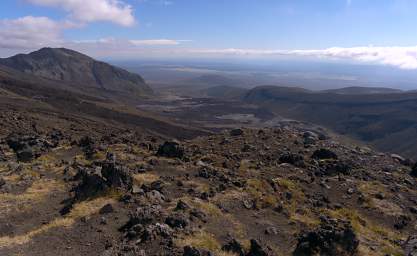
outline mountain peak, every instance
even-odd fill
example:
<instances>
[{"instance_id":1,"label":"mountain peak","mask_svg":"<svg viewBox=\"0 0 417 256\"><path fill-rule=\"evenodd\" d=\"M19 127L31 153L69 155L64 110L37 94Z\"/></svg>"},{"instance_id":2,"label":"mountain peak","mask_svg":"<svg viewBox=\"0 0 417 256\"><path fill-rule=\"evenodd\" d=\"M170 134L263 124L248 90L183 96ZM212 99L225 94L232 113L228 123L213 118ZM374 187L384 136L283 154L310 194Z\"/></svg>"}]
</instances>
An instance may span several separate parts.
<instances>
[{"instance_id":1,"label":"mountain peak","mask_svg":"<svg viewBox=\"0 0 417 256\"><path fill-rule=\"evenodd\" d=\"M94 59L86 55L70 49L62 48L52 48L46 47L27 54L21 54L5 59L0 59L0 64L19 71L44 78L66 82L80 88L93 88L139 96L153 93L151 89L140 75L134 74L122 69Z\"/></svg>"}]
</instances>

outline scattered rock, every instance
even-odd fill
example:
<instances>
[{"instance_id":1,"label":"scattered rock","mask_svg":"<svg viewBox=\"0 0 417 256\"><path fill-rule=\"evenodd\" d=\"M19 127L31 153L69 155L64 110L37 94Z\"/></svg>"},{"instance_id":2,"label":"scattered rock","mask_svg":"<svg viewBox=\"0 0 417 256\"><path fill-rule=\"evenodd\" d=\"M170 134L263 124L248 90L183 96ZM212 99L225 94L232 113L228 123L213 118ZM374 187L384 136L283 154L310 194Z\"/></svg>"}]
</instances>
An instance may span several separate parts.
<instances>
[{"instance_id":1,"label":"scattered rock","mask_svg":"<svg viewBox=\"0 0 417 256\"><path fill-rule=\"evenodd\" d=\"M174 214L167 217L165 221L166 224L173 228L179 228L181 229L186 227L189 223L187 219L183 214L177 214L179 213L175 214Z\"/></svg>"},{"instance_id":2,"label":"scattered rock","mask_svg":"<svg viewBox=\"0 0 417 256\"><path fill-rule=\"evenodd\" d=\"M247 256L269 256L273 254L268 253L267 250L265 250L257 240L253 239L251 239L250 242L250 250L247 254Z\"/></svg>"},{"instance_id":3,"label":"scattered rock","mask_svg":"<svg viewBox=\"0 0 417 256\"><path fill-rule=\"evenodd\" d=\"M243 247L237 240L233 239L231 239L228 243L223 246L222 249L223 251L230 252L236 255L241 256L245 256L245 253Z\"/></svg>"},{"instance_id":4,"label":"scattered rock","mask_svg":"<svg viewBox=\"0 0 417 256\"><path fill-rule=\"evenodd\" d=\"M99 214L108 214L114 212L114 208L113 208L112 204L108 204L104 205L99 211Z\"/></svg>"},{"instance_id":5,"label":"scattered rock","mask_svg":"<svg viewBox=\"0 0 417 256\"><path fill-rule=\"evenodd\" d=\"M184 249L184 251L183 256L202 256L199 250L193 247L189 246L185 246Z\"/></svg>"},{"instance_id":6,"label":"scattered rock","mask_svg":"<svg viewBox=\"0 0 417 256\"><path fill-rule=\"evenodd\" d=\"M410 235L407 240L404 244L404 250L405 256L413 256L417 255L417 235Z\"/></svg>"},{"instance_id":7,"label":"scattered rock","mask_svg":"<svg viewBox=\"0 0 417 256\"><path fill-rule=\"evenodd\" d=\"M243 206L247 209L253 209L255 205L253 201L248 199L244 199L243 202Z\"/></svg>"},{"instance_id":8,"label":"scattered rock","mask_svg":"<svg viewBox=\"0 0 417 256\"><path fill-rule=\"evenodd\" d=\"M186 210L190 208L183 200L179 200L177 203L175 210Z\"/></svg>"},{"instance_id":9,"label":"scattered rock","mask_svg":"<svg viewBox=\"0 0 417 256\"><path fill-rule=\"evenodd\" d=\"M44 140L36 136L24 136L16 134L11 134L6 140L8 145L16 154L18 161L25 162L29 162L38 157L44 152L53 146Z\"/></svg>"},{"instance_id":10,"label":"scattered rock","mask_svg":"<svg viewBox=\"0 0 417 256\"><path fill-rule=\"evenodd\" d=\"M336 159L338 158L337 154L330 150L322 148L315 151L312 156L313 159L321 160L326 159Z\"/></svg>"}]
</instances>

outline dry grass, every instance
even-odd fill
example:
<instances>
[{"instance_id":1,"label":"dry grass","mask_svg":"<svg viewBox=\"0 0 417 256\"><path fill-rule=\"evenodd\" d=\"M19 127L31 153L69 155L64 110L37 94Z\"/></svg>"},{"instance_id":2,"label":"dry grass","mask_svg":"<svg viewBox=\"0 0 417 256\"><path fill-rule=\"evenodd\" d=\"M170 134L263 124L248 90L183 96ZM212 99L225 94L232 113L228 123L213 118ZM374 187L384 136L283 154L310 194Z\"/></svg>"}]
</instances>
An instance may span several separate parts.
<instances>
[{"instance_id":1,"label":"dry grass","mask_svg":"<svg viewBox=\"0 0 417 256\"><path fill-rule=\"evenodd\" d=\"M18 245L22 245L29 242L36 236L46 232L54 228L67 228L73 225L78 218L89 216L96 213L106 204L116 202L112 199L104 198L99 198L94 200L82 202L83 203L76 204L69 214L64 218L59 218L28 232L25 234L12 237L8 236L0 237L0 248L9 247Z\"/></svg>"},{"instance_id":2,"label":"dry grass","mask_svg":"<svg viewBox=\"0 0 417 256\"><path fill-rule=\"evenodd\" d=\"M3 203L7 201L26 202L36 202L40 201L46 197L47 195L55 192L64 190L65 186L62 182L56 180L50 179L40 179L42 180L35 181L24 193L20 194L16 194L6 193L0 194L0 202Z\"/></svg>"},{"instance_id":3,"label":"dry grass","mask_svg":"<svg viewBox=\"0 0 417 256\"><path fill-rule=\"evenodd\" d=\"M308 225L315 225L316 221L311 212L307 209L301 209L309 213L303 215L296 213L298 208L303 205L304 199L305 201L305 196L300 186L296 183L288 179L284 178L276 178L272 180L282 189L285 193L286 191L291 192L292 198L288 201L284 201L284 208L287 209L290 215L293 220L301 222Z\"/></svg>"},{"instance_id":4,"label":"dry grass","mask_svg":"<svg viewBox=\"0 0 417 256\"><path fill-rule=\"evenodd\" d=\"M155 181L159 180L159 176L158 176L154 174L147 173L143 173L141 174L137 174L133 175L134 183L139 186L146 185L148 185Z\"/></svg>"},{"instance_id":5,"label":"dry grass","mask_svg":"<svg viewBox=\"0 0 417 256\"><path fill-rule=\"evenodd\" d=\"M302 223L310 227L315 227L320 225L320 220L311 213L309 212L305 212L307 213L295 213L291 214L290 219L290 220Z\"/></svg>"},{"instance_id":6,"label":"dry grass","mask_svg":"<svg viewBox=\"0 0 417 256\"><path fill-rule=\"evenodd\" d=\"M220 209L214 204L210 202L204 201L198 198L183 198L183 201L190 205L192 207L198 209L202 211L209 216L215 217L219 217L224 215Z\"/></svg>"},{"instance_id":7,"label":"dry grass","mask_svg":"<svg viewBox=\"0 0 417 256\"><path fill-rule=\"evenodd\" d=\"M48 179L42 179L37 181L36 181L24 192L19 194L5 193L0 194L0 212L3 214L7 214L11 212L26 211L31 209L33 205L40 203L44 200L51 194L64 191L65 187L64 183L56 180Z\"/></svg>"},{"instance_id":8,"label":"dry grass","mask_svg":"<svg viewBox=\"0 0 417 256\"><path fill-rule=\"evenodd\" d=\"M358 212L352 209L343 208L336 210L327 210L327 213L334 218L349 220L353 228L361 241L369 242L372 244L378 244L375 256L376 255L386 255L385 251L386 252L391 252L388 254L396 255L400 255L401 249L394 242L405 238L404 236L397 232L376 224L371 221L358 213ZM366 251L363 247L361 250ZM367 243L363 243L363 245Z\"/></svg>"},{"instance_id":9,"label":"dry grass","mask_svg":"<svg viewBox=\"0 0 417 256\"><path fill-rule=\"evenodd\" d=\"M237 238L245 238L247 235L246 230L244 225L240 222L231 214L227 213L223 213L217 205L211 202L205 201L198 198L183 197L177 200L183 201L193 208L200 210L205 213L208 217L212 218L211 221L222 223L227 223L227 227L223 226L224 230L229 229L232 234ZM220 201L226 198L236 198L238 192L236 191L231 195L227 196L227 194L220 197L217 194L215 199L216 201L220 200ZM170 207L171 210L175 208L176 202Z\"/></svg>"},{"instance_id":10,"label":"dry grass","mask_svg":"<svg viewBox=\"0 0 417 256\"><path fill-rule=\"evenodd\" d=\"M213 234L208 233L204 231L200 231L192 235L176 239L175 244L180 247L189 246L210 251L214 253L214 255L223 256L237 256L236 254L222 251L221 249L221 245L218 241Z\"/></svg>"}]
</instances>

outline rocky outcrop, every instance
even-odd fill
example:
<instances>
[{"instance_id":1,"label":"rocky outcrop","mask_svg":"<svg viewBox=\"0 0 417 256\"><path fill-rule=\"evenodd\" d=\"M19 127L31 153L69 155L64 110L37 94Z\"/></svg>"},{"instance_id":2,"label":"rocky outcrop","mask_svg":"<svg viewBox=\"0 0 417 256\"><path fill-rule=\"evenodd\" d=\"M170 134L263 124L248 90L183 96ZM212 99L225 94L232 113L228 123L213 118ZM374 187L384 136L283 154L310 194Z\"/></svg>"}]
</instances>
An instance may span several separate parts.
<instances>
[{"instance_id":1,"label":"rocky outcrop","mask_svg":"<svg viewBox=\"0 0 417 256\"><path fill-rule=\"evenodd\" d=\"M329 256L343 256L356 255L359 242L352 228L348 222L341 221L327 218L322 218L321 226L315 230L307 232L299 237L297 246L293 254L295 256L324 255Z\"/></svg>"}]
</instances>

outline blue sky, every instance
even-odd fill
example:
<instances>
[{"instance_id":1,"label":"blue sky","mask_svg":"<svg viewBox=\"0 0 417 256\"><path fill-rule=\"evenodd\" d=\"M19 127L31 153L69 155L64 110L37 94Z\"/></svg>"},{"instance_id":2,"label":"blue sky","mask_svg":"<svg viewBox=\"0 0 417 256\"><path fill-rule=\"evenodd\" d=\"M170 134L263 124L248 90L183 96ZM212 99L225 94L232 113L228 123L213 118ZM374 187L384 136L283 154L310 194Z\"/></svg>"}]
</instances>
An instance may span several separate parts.
<instances>
[{"instance_id":1,"label":"blue sky","mask_svg":"<svg viewBox=\"0 0 417 256\"><path fill-rule=\"evenodd\" d=\"M2 0L0 4L0 55L7 55L17 52L28 51L45 46L56 46L71 47L95 56L119 58L178 56L210 57L230 56L274 58L286 56L341 59L375 63L411 69L417 68L417 36L417 1L411 0Z\"/></svg>"}]
</instances>

